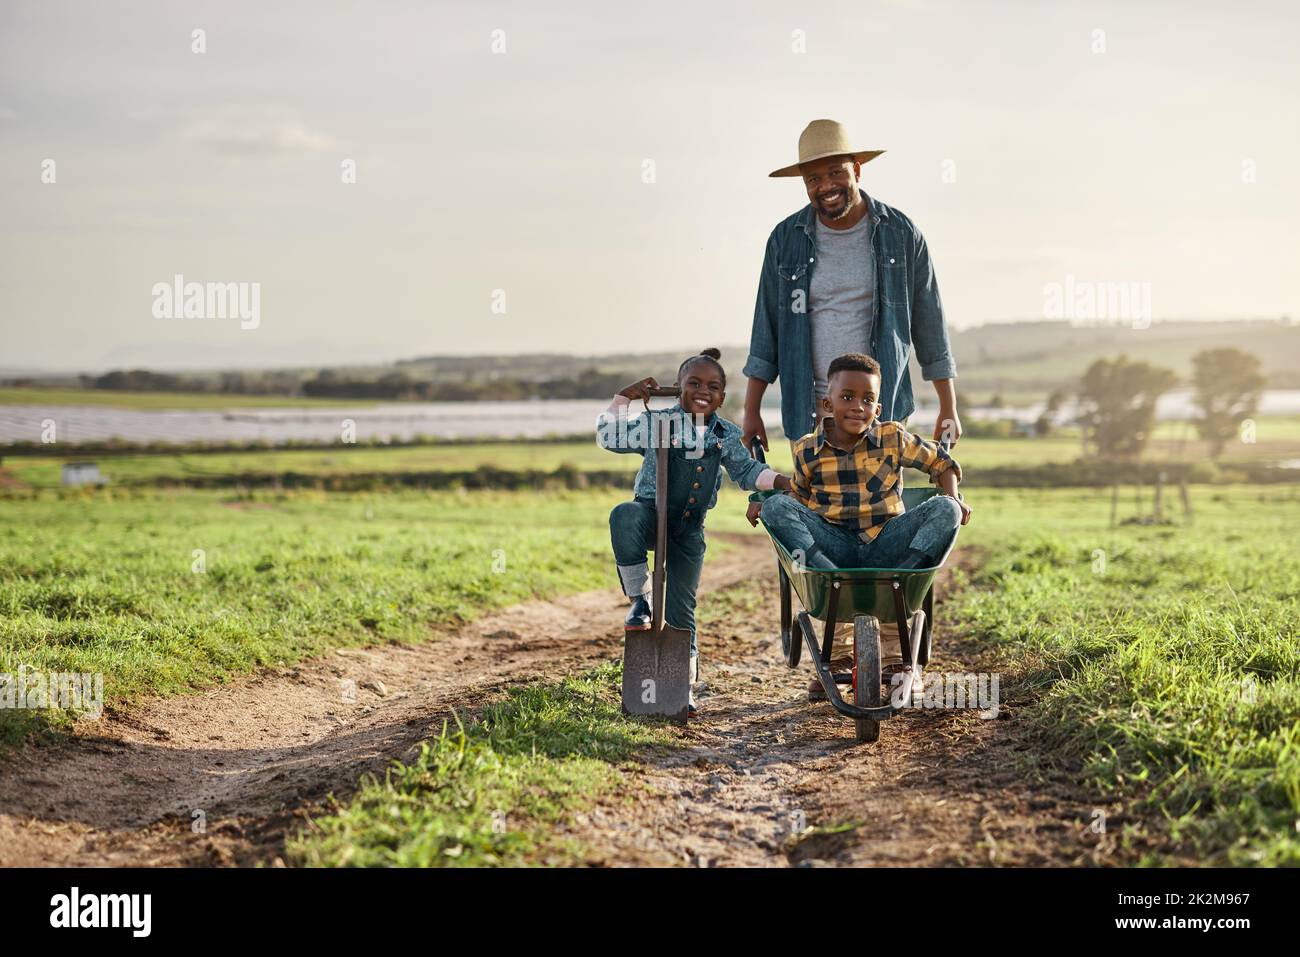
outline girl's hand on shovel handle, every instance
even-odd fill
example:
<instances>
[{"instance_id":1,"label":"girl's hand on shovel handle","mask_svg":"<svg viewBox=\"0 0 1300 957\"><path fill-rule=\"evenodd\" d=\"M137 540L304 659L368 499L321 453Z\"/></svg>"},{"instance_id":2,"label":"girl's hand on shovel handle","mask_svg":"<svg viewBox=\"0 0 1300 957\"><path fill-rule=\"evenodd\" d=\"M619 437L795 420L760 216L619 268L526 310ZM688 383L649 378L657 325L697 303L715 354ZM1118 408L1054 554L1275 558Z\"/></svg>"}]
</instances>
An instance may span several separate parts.
<instances>
[{"instance_id":1,"label":"girl's hand on shovel handle","mask_svg":"<svg viewBox=\"0 0 1300 957\"><path fill-rule=\"evenodd\" d=\"M647 377L630 384L621 390L619 394L631 400L640 400L647 403L653 391L659 388L657 381L652 377Z\"/></svg>"},{"instance_id":2,"label":"girl's hand on shovel handle","mask_svg":"<svg viewBox=\"0 0 1300 957\"><path fill-rule=\"evenodd\" d=\"M660 386L654 377L646 377L625 387L618 393L632 400L641 400L649 409L649 397L680 396L680 388L673 386Z\"/></svg>"}]
</instances>

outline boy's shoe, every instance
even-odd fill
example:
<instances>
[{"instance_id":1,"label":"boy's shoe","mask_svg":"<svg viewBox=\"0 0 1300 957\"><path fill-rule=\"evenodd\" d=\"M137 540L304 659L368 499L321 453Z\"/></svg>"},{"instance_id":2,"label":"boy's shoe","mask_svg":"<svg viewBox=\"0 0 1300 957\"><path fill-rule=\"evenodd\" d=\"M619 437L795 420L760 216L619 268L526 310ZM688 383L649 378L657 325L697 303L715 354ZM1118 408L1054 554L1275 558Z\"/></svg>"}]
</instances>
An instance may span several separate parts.
<instances>
[{"instance_id":1,"label":"boy's shoe","mask_svg":"<svg viewBox=\"0 0 1300 957\"><path fill-rule=\"evenodd\" d=\"M923 568L933 567L937 563L928 553L915 549L909 548L906 556L895 566L900 569Z\"/></svg>"},{"instance_id":2,"label":"boy's shoe","mask_svg":"<svg viewBox=\"0 0 1300 957\"><path fill-rule=\"evenodd\" d=\"M807 699L811 702L824 701L828 699L819 679L814 672L807 689ZM830 662L829 669L833 672L847 670L853 668L853 661L851 657L837 657Z\"/></svg>"},{"instance_id":3,"label":"boy's shoe","mask_svg":"<svg viewBox=\"0 0 1300 957\"><path fill-rule=\"evenodd\" d=\"M632 598L632 606L625 620L625 631L649 631L652 626L652 612L648 596L640 595Z\"/></svg>"},{"instance_id":4,"label":"boy's shoe","mask_svg":"<svg viewBox=\"0 0 1300 957\"><path fill-rule=\"evenodd\" d=\"M820 547L815 545L806 551L804 557L805 559L804 564L806 568L831 570L839 568L825 553Z\"/></svg>"},{"instance_id":5,"label":"boy's shoe","mask_svg":"<svg viewBox=\"0 0 1300 957\"><path fill-rule=\"evenodd\" d=\"M688 701L688 717L693 718L697 716L698 710L694 692L694 686L698 680L698 655L690 658L689 682Z\"/></svg>"}]
</instances>

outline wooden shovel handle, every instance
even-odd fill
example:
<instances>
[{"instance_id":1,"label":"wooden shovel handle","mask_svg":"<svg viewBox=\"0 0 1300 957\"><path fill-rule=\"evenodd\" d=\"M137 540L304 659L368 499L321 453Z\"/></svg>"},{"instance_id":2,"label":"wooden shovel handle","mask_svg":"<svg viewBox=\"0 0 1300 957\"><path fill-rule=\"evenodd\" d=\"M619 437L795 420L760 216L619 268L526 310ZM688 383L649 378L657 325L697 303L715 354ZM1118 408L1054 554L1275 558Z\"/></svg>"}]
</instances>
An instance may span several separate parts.
<instances>
[{"instance_id":1,"label":"wooden shovel handle","mask_svg":"<svg viewBox=\"0 0 1300 957\"><path fill-rule=\"evenodd\" d=\"M656 534L652 580L652 634L661 633L664 619L665 573L666 562L668 494L667 490L669 459L667 446L661 440L655 450L656 460ZM660 386L646 390L651 397L679 397L681 393L679 386Z\"/></svg>"},{"instance_id":2,"label":"wooden shovel handle","mask_svg":"<svg viewBox=\"0 0 1300 957\"><path fill-rule=\"evenodd\" d=\"M656 536L652 582L652 634L661 634L664 618L665 572L667 539L667 512L668 502L667 485L669 461L668 448L661 442L656 450Z\"/></svg>"}]
</instances>

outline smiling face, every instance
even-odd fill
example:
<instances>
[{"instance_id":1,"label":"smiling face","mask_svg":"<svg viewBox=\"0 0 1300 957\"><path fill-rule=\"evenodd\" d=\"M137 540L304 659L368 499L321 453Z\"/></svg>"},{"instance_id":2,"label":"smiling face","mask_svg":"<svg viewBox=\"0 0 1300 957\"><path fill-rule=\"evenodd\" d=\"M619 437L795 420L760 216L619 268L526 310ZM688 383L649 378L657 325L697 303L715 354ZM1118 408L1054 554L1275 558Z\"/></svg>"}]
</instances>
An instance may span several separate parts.
<instances>
[{"instance_id":1,"label":"smiling face","mask_svg":"<svg viewBox=\"0 0 1300 957\"><path fill-rule=\"evenodd\" d=\"M823 414L832 416L842 436L846 438L856 438L866 432L882 409L878 401L880 386L880 376L875 373L852 370L840 370L833 374L828 383L828 396L822 400Z\"/></svg>"},{"instance_id":2,"label":"smiling face","mask_svg":"<svg viewBox=\"0 0 1300 957\"><path fill-rule=\"evenodd\" d=\"M697 360L682 369L678 384L681 390L680 405L684 411L707 417L719 408L725 398L725 387L723 377L717 366L712 362L704 360Z\"/></svg>"},{"instance_id":3,"label":"smiling face","mask_svg":"<svg viewBox=\"0 0 1300 957\"><path fill-rule=\"evenodd\" d=\"M799 165L809 200L822 218L828 224L849 216L862 201L858 186L861 164L853 161L851 157L843 156L819 160Z\"/></svg>"}]
</instances>

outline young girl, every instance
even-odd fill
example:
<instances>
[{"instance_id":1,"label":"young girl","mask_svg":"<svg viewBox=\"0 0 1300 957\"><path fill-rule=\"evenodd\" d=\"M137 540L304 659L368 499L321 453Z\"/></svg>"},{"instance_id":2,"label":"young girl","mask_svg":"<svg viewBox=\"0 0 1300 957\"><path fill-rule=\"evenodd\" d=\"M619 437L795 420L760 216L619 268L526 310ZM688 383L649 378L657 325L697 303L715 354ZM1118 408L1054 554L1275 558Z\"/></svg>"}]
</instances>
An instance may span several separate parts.
<instances>
[{"instance_id":1,"label":"young girl","mask_svg":"<svg viewBox=\"0 0 1300 957\"><path fill-rule=\"evenodd\" d=\"M658 384L652 376L631 384L620 391L597 421L598 442L613 452L643 454L644 460L636 477L633 500L616 505L610 516L612 547L622 587L632 604L624 625L631 632L651 629L650 578L646 552L654 546L656 530L656 459L653 453L658 435L670 438L669 456L665 618L669 625L691 632L691 683L698 679L698 659L694 615L696 595L705 549L704 514L716 504L722 469L744 490L789 489L791 480L754 459L744 447L740 427L716 414L725 397L726 375L719 361L721 351L711 348L686 359L679 368L676 382L681 391L679 402L666 410L647 411L630 420L626 412L632 400L647 401ZM688 711L693 715L697 708L692 690Z\"/></svg>"}]
</instances>

